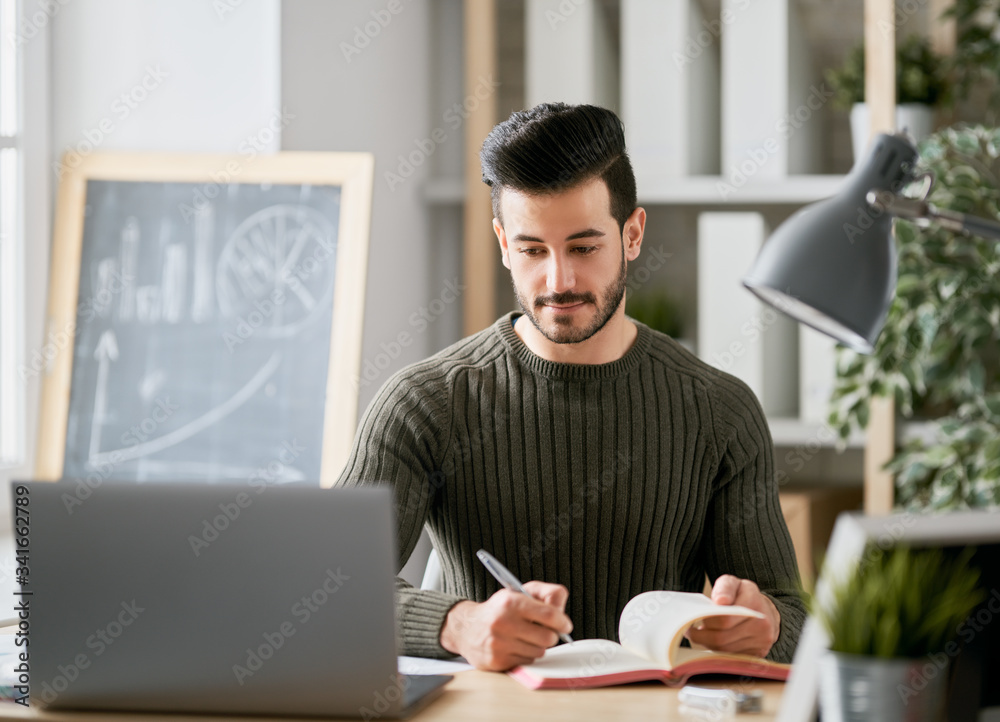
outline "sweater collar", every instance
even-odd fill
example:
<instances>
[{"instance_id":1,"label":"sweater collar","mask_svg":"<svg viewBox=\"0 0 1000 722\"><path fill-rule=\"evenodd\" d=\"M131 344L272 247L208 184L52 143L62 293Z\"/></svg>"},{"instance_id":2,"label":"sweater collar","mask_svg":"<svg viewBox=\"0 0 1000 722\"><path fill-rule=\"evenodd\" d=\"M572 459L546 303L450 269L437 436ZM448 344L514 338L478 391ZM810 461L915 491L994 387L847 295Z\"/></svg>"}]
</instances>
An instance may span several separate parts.
<instances>
[{"instance_id":1,"label":"sweater collar","mask_svg":"<svg viewBox=\"0 0 1000 722\"><path fill-rule=\"evenodd\" d=\"M493 328L512 355L532 372L548 377L569 380L584 380L613 378L628 373L637 366L650 347L651 340L649 328L640 322L636 322L638 333L634 343L622 357L614 361L602 364L578 364L554 362L542 358L528 348L514 330L513 322L521 313L511 312L498 319Z\"/></svg>"}]
</instances>

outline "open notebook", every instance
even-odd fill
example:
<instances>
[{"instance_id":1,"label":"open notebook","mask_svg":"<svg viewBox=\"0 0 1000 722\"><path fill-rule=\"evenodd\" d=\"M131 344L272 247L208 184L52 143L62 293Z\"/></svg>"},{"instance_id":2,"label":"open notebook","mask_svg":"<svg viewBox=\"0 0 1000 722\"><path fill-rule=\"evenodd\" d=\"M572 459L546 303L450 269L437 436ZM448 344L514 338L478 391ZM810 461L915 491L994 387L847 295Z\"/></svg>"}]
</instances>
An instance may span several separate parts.
<instances>
[{"instance_id":1,"label":"open notebook","mask_svg":"<svg viewBox=\"0 0 1000 722\"><path fill-rule=\"evenodd\" d=\"M790 665L771 662L757 657L680 647L686 629L702 620L716 616L732 616L763 617L760 613L745 607L716 605L704 594L667 591L652 591L637 595L624 607L619 623L619 638L622 644L600 639L582 640L548 649L542 658L530 665L523 665L511 670L510 675L531 689L557 689L607 686L640 681L658 680L668 684L680 684L693 674L722 673L785 680L790 672Z\"/></svg>"}]
</instances>

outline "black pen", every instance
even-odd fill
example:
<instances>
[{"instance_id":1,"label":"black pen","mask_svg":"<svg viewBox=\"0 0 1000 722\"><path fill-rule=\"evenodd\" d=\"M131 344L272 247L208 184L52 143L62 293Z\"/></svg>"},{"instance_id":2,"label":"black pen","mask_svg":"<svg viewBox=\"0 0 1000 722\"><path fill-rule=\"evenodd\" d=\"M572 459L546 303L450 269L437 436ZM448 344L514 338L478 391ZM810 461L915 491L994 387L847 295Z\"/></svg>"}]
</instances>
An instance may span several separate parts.
<instances>
[{"instance_id":1,"label":"black pen","mask_svg":"<svg viewBox=\"0 0 1000 722\"><path fill-rule=\"evenodd\" d=\"M477 552L477 556L487 569L503 587L532 597L524 588L520 581L501 563L492 555L488 552L482 549ZM573 641L569 634L559 633L560 639L566 643L572 643Z\"/></svg>"}]
</instances>

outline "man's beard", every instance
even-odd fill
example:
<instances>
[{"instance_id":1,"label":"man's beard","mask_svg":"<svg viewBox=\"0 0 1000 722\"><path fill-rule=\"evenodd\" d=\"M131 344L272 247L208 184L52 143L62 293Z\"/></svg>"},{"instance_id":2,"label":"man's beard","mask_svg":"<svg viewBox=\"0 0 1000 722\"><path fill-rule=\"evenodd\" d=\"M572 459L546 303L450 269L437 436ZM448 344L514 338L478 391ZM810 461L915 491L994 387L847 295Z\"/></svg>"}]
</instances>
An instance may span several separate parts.
<instances>
[{"instance_id":1,"label":"man's beard","mask_svg":"<svg viewBox=\"0 0 1000 722\"><path fill-rule=\"evenodd\" d=\"M604 290L600 303L597 303L593 293L589 292L581 294L566 292L537 297L533 305L529 305L511 278L517 301L524 314L545 338L554 343L561 344L580 343L592 337L602 329L616 312L625 294L627 275L627 266L622 248L622 257L618 276ZM534 311L552 303L562 305L582 302L596 304L597 314L589 325L582 328L573 327L573 319L556 317L557 328L549 331L542 327Z\"/></svg>"}]
</instances>

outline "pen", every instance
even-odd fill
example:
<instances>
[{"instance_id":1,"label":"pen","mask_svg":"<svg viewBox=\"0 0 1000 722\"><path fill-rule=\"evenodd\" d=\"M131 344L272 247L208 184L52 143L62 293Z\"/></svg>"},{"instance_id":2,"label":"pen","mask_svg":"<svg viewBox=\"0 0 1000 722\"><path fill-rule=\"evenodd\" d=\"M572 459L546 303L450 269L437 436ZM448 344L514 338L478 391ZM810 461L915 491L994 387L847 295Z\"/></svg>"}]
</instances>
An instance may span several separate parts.
<instances>
[{"instance_id":1,"label":"pen","mask_svg":"<svg viewBox=\"0 0 1000 722\"><path fill-rule=\"evenodd\" d=\"M477 552L477 556L487 569L503 587L526 595L531 596L524 588L520 581L501 563L492 555L488 552L482 549ZM560 633L559 636L562 641L566 643L572 643L573 641L569 634Z\"/></svg>"}]
</instances>

